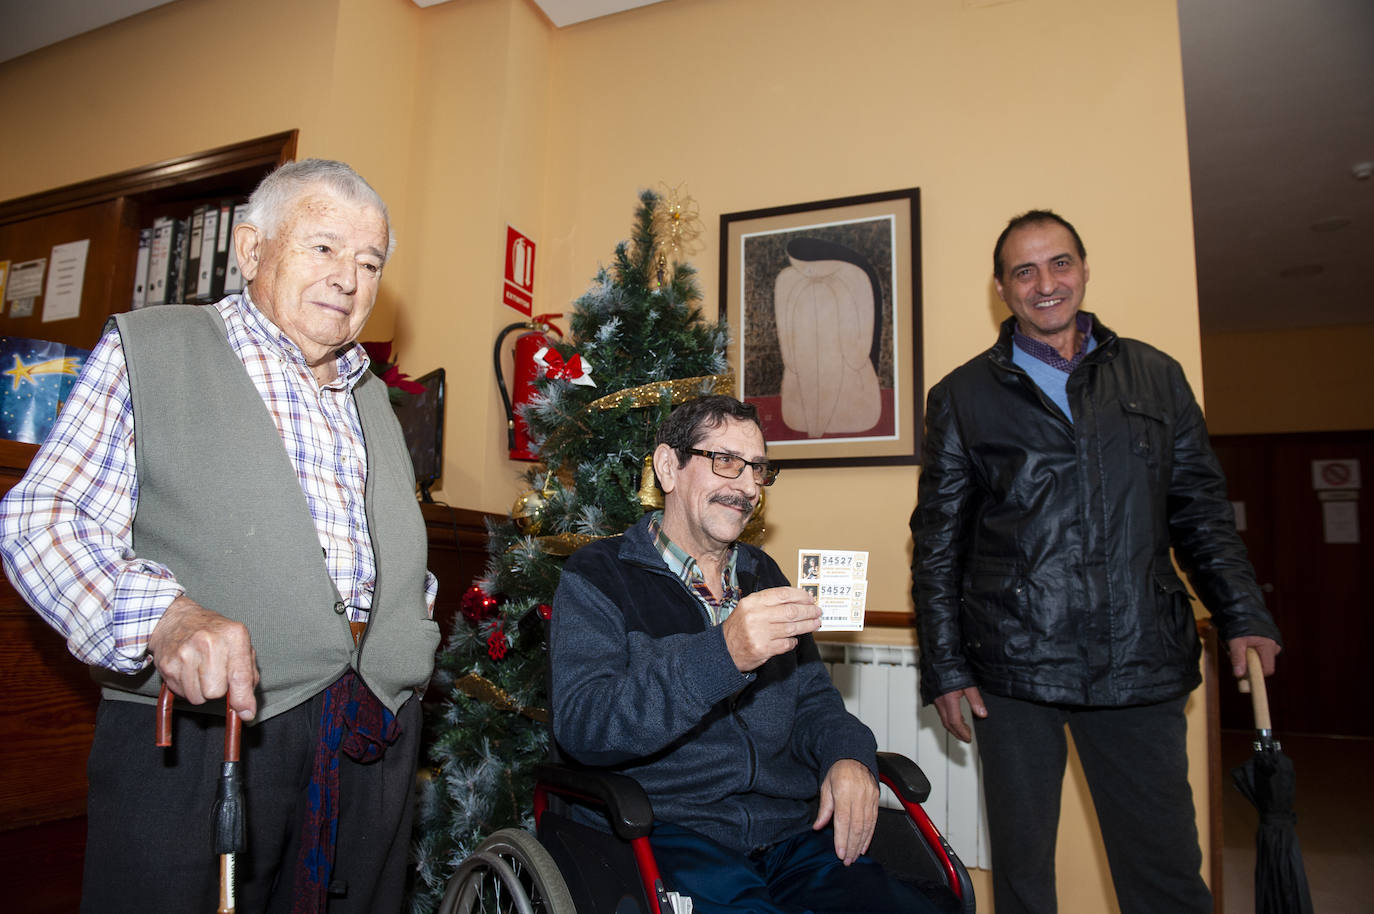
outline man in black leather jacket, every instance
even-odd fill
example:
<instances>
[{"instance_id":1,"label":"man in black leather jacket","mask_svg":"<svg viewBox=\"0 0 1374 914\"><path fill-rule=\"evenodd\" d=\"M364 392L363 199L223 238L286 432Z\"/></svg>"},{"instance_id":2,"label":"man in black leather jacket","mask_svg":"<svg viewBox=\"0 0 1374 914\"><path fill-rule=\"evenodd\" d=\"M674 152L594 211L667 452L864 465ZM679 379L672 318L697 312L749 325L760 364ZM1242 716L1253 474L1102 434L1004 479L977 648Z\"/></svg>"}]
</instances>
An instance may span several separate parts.
<instances>
[{"instance_id":1,"label":"man in black leather jacket","mask_svg":"<svg viewBox=\"0 0 1374 914\"><path fill-rule=\"evenodd\" d=\"M1084 247L1074 227L1050 211L1032 211L1012 220L994 247L994 281L1011 312L994 347L953 371L930 391L917 507L910 522L915 542L913 570L923 701L935 703L945 728L965 742L972 738L959 702L967 701L974 715L983 767L997 913L1055 911L1055 845L1069 726L1092 794L1122 912L1210 911L1187 775L1184 706L1199 677L1200 644L1188 595L1171 562L1171 548L1219 630L1236 676L1244 675L1246 648L1257 649L1266 675L1272 674L1279 638L1245 553L1199 407L1176 360L1140 341L1119 338L1081 307L1089 274Z\"/></svg>"}]
</instances>

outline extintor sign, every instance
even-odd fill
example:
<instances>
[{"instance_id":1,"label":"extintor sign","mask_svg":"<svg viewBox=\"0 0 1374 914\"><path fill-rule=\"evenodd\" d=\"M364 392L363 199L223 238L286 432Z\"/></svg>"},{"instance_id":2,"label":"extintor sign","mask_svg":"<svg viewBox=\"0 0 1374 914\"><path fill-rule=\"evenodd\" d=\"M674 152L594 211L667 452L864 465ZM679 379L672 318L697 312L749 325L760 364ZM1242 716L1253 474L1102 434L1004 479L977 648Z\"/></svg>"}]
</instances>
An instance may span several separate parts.
<instances>
[{"instance_id":1,"label":"extintor sign","mask_svg":"<svg viewBox=\"0 0 1374 914\"><path fill-rule=\"evenodd\" d=\"M532 315L535 247L534 242L508 224L505 257L503 303L527 316Z\"/></svg>"}]
</instances>

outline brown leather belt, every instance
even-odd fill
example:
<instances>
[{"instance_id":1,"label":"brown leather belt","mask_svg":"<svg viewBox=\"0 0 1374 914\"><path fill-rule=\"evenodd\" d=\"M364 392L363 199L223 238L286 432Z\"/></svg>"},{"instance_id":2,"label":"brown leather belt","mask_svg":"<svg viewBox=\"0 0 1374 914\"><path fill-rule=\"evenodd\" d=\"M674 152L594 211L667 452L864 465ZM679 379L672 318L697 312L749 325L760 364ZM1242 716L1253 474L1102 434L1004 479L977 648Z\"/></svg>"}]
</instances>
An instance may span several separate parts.
<instances>
[{"instance_id":1,"label":"brown leather belt","mask_svg":"<svg viewBox=\"0 0 1374 914\"><path fill-rule=\"evenodd\" d=\"M349 621L349 626L355 646L359 643L363 633L367 627L367 621Z\"/></svg>"}]
</instances>

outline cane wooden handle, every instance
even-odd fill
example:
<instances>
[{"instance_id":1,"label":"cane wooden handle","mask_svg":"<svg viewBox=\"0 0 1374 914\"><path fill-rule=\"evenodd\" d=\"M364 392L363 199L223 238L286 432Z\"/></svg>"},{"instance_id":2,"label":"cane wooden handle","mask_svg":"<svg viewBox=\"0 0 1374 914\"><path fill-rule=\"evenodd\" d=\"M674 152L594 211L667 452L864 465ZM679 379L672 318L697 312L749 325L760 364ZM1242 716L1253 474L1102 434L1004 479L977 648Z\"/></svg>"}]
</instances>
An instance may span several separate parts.
<instances>
[{"instance_id":1,"label":"cane wooden handle","mask_svg":"<svg viewBox=\"0 0 1374 914\"><path fill-rule=\"evenodd\" d=\"M1247 648L1246 654L1248 679L1255 720L1255 726L1257 730L1272 730L1267 694L1261 660L1257 651L1253 648Z\"/></svg>"},{"instance_id":2,"label":"cane wooden handle","mask_svg":"<svg viewBox=\"0 0 1374 914\"><path fill-rule=\"evenodd\" d=\"M240 758L240 750L242 722L237 713L226 706L226 721L224 743L224 762L238 762Z\"/></svg>"},{"instance_id":3,"label":"cane wooden handle","mask_svg":"<svg viewBox=\"0 0 1374 914\"><path fill-rule=\"evenodd\" d=\"M172 743L172 726L173 696L167 684L163 681L156 706L155 717L155 743L157 747L170 747Z\"/></svg>"}]
</instances>

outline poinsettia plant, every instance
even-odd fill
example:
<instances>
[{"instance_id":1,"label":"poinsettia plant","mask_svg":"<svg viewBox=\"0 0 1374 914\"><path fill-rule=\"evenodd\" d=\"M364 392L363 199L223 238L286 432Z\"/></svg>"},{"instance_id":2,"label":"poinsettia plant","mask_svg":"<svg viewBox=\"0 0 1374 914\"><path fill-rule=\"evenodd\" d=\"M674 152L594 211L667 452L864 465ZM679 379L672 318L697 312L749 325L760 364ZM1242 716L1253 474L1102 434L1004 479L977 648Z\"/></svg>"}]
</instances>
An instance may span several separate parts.
<instances>
[{"instance_id":1,"label":"poinsettia plant","mask_svg":"<svg viewBox=\"0 0 1374 914\"><path fill-rule=\"evenodd\" d=\"M424 387L399 370L398 361L392 361L392 352L393 346L391 341L372 341L361 344L370 357L370 369L385 382L388 388L389 399L394 403L398 401L402 393L418 394L424 392Z\"/></svg>"}]
</instances>

